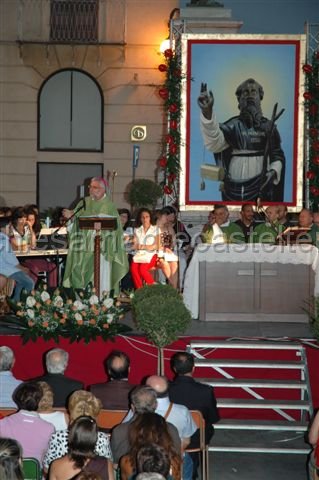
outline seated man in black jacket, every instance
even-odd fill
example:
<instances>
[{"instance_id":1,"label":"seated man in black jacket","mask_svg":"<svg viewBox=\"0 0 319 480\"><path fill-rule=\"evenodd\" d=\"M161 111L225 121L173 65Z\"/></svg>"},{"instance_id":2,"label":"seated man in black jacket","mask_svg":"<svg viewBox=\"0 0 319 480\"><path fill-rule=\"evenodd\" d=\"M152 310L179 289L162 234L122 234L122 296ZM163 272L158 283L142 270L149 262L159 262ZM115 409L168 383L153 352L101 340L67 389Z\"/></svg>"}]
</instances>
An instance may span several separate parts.
<instances>
[{"instance_id":1,"label":"seated man in black jacket","mask_svg":"<svg viewBox=\"0 0 319 480\"><path fill-rule=\"evenodd\" d=\"M171 369L176 375L174 381L170 383L169 392L170 400L176 403L184 405L190 410L199 410L203 415L205 422L205 436L206 444L208 444L214 432L214 428L213 423L218 422L220 418L217 407L213 387L195 381L192 377L194 370L194 359L193 355L187 352L181 351L174 354L171 358ZM197 448L199 445L199 429L191 438L191 442L187 448ZM197 469L199 461L199 457L197 453L192 454L194 468L193 473L193 478L197 478Z\"/></svg>"}]
</instances>

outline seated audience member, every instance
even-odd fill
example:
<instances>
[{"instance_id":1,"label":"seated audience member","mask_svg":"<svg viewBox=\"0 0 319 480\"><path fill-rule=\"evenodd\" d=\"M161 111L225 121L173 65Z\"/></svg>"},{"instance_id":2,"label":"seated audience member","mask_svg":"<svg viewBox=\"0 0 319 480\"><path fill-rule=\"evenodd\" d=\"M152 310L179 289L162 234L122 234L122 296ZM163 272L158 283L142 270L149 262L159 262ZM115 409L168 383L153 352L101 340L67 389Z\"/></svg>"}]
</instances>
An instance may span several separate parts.
<instances>
[{"instance_id":1,"label":"seated audience member","mask_svg":"<svg viewBox=\"0 0 319 480\"><path fill-rule=\"evenodd\" d=\"M265 223L258 224L255 228L252 235L250 237L250 243L268 243L275 244L285 229L284 226L278 223L278 210L277 206L268 206L265 211L266 219Z\"/></svg>"},{"instance_id":2,"label":"seated audience member","mask_svg":"<svg viewBox=\"0 0 319 480\"><path fill-rule=\"evenodd\" d=\"M24 476L22 468L22 458L23 454L21 446L16 440L9 438L0 438L0 480L24 480Z\"/></svg>"},{"instance_id":3,"label":"seated audience member","mask_svg":"<svg viewBox=\"0 0 319 480\"><path fill-rule=\"evenodd\" d=\"M288 209L286 205L280 204L277 205L278 217L278 223L283 226L284 230L285 229L293 225L290 222L287 217L288 213Z\"/></svg>"},{"instance_id":4,"label":"seated audience member","mask_svg":"<svg viewBox=\"0 0 319 480\"><path fill-rule=\"evenodd\" d=\"M38 212L39 211L35 210L33 206L27 206L29 207L25 207L25 210L27 221L30 227L34 233L36 237L37 238L41 230L41 224Z\"/></svg>"},{"instance_id":5,"label":"seated audience member","mask_svg":"<svg viewBox=\"0 0 319 480\"><path fill-rule=\"evenodd\" d=\"M128 209L124 208L120 208L122 209L118 209L120 220L123 230L123 235L125 250L128 256L129 264L131 263L132 259L132 249L134 236L133 233L133 229L130 225L131 215ZM130 271L128 271L126 275L122 278L121 283L121 290L133 290L134 286Z\"/></svg>"},{"instance_id":6,"label":"seated audience member","mask_svg":"<svg viewBox=\"0 0 319 480\"><path fill-rule=\"evenodd\" d=\"M132 414L130 418L126 418L124 422L118 425L112 430L111 439L111 449L112 451L114 464L118 464L121 457L130 452L130 445L128 435L130 424L140 415L144 413L150 412L154 413L157 405L157 396L155 391L151 387L145 386L136 386L131 394L131 410ZM176 452L181 452L181 441L176 427L169 423L167 424L168 430L173 442Z\"/></svg>"},{"instance_id":7,"label":"seated audience member","mask_svg":"<svg viewBox=\"0 0 319 480\"><path fill-rule=\"evenodd\" d=\"M157 397L157 406L155 412L164 417L169 422L176 427L182 444L182 450L186 449L190 443L191 437L197 430L197 427L188 408L182 405L171 402L169 398L168 382L165 376L151 375L153 376L148 377L145 384L155 390ZM188 453L184 453L183 458L183 479L185 480L192 479L193 466L191 458ZM127 421L132 418L132 411L130 411L124 420Z\"/></svg>"},{"instance_id":8,"label":"seated audience member","mask_svg":"<svg viewBox=\"0 0 319 480\"><path fill-rule=\"evenodd\" d=\"M308 462L308 474L309 480L316 480L319 478L316 474L317 466L319 466L319 410L318 410L311 422L310 427L308 433L308 441L312 447L312 451L309 457Z\"/></svg>"},{"instance_id":9,"label":"seated audience member","mask_svg":"<svg viewBox=\"0 0 319 480\"><path fill-rule=\"evenodd\" d=\"M309 209L305 208L304 207L299 214L298 221L299 226L303 228L309 229L309 232L308 232L302 236L301 241L305 241L308 236L309 242L316 246L319 247L319 226L314 223L313 220L313 214Z\"/></svg>"},{"instance_id":10,"label":"seated audience member","mask_svg":"<svg viewBox=\"0 0 319 480\"><path fill-rule=\"evenodd\" d=\"M70 426L78 418L82 416L89 416L96 420L101 410L102 406L100 400L96 398L93 394L84 390L77 390L69 398L68 408L70 420ZM53 461L66 455L68 451L68 442L69 430L65 429L53 433L50 439L49 445L44 457L43 464L43 468L47 471L49 466ZM94 451L96 455L107 458L112 458L109 439L106 433L98 431L97 438Z\"/></svg>"},{"instance_id":11,"label":"seated audience member","mask_svg":"<svg viewBox=\"0 0 319 480\"><path fill-rule=\"evenodd\" d=\"M129 408L129 392L134 388L133 384L129 383L128 378L130 370L130 360L127 354L118 350L113 350L107 358L105 364L106 368L106 372L109 378L109 381L91 386L90 390L95 396L101 400L103 408L108 409L112 409L125 410Z\"/></svg>"},{"instance_id":12,"label":"seated audience member","mask_svg":"<svg viewBox=\"0 0 319 480\"><path fill-rule=\"evenodd\" d=\"M169 390L169 394L170 400L178 404L184 405L190 410L197 410L201 412L205 421L205 441L207 446L214 433L214 423L218 422L220 418L213 387L201 383L194 380L193 375L195 369L194 362L194 356L190 353L181 351L174 354L171 358L171 368L175 375L174 381L170 383ZM199 429L192 436L188 449L199 448ZM199 463L199 457L198 453L191 453L194 467L193 479L197 470Z\"/></svg>"},{"instance_id":13,"label":"seated audience member","mask_svg":"<svg viewBox=\"0 0 319 480\"><path fill-rule=\"evenodd\" d=\"M55 348L46 353L45 358L47 373L32 380L35 381L43 381L49 384L53 390L54 398L53 407L66 407L67 401L70 394L75 391L83 389L83 383L79 381L66 376L64 374L68 366L69 358L69 354L64 350L59 348Z\"/></svg>"},{"instance_id":14,"label":"seated audience member","mask_svg":"<svg viewBox=\"0 0 319 480\"><path fill-rule=\"evenodd\" d=\"M36 216L35 211L31 216L32 218L30 222L27 217L27 212L21 207L19 207L13 211L11 227L9 231L9 235L13 250L18 250L27 251L36 247L36 234L33 228L34 223L36 220ZM21 260L20 263L24 266L29 269L30 274L35 284L37 281L39 272L43 271L48 272L48 285L53 288L57 286L57 269L54 262L49 262L43 258L28 258ZM33 218L35 219L33 223Z\"/></svg>"},{"instance_id":15,"label":"seated audience member","mask_svg":"<svg viewBox=\"0 0 319 480\"><path fill-rule=\"evenodd\" d=\"M56 431L63 430L67 428L69 422L68 415L66 412L54 410L53 406L54 396L53 391L49 384L45 382L39 381L42 391L42 397L39 402L38 411L40 417L50 423L54 426Z\"/></svg>"},{"instance_id":16,"label":"seated audience member","mask_svg":"<svg viewBox=\"0 0 319 480\"><path fill-rule=\"evenodd\" d=\"M1 346L0 349L0 407L5 408L16 408L16 405L12 399L12 395L15 390L22 382L22 381L15 378L12 372L13 367L15 362L15 358L14 353L10 347L5 346Z\"/></svg>"},{"instance_id":17,"label":"seated audience member","mask_svg":"<svg viewBox=\"0 0 319 480\"><path fill-rule=\"evenodd\" d=\"M257 224L254 220L254 213L253 206L250 204L246 203L242 205L241 210L241 218L235 222L242 230L244 234L245 238L245 242L248 243L249 241L250 236L252 233Z\"/></svg>"},{"instance_id":18,"label":"seated audience member","mask_svg":"<svg viewBox=\"0 0 319 480\"><path fill-rule=\"evenodd\" d=\"M162 271L164 275L167 279L169 283L173 288L177 288L178 284L178 259L176 245L176 237L175 232L172 226L168 220L168 214L165 208L158 212L158 215L156 225L159 230L159 245L158 262L158 266Z\"/></svg>"},{"instance_id":19,"label":"seated audience member","mask_svg":"<svg viewBox=\"0 0 319 480\"><path fill-rule=\"evenodd\" d=\"M171 463L167 450L163 447L157 444L151 442L149 444L141 447L138 451L136 457L136 465L137 475L136 479L153 478L149 476L143 477L143 474L154 474L159 476L154 478L154 480L161 480L171 478L173 477L170 475Z\"/></svg>"},{"instance_id":20,"label":"seated audience member","mask_svg":"<svg viewBox=\"0 0 319 480\"><path fill-rule=\"evenodd\" d=\"M229 222L229 212L227 206L223 205L216 205L214 209L214 216L215 220L212 225L208 225L204 232L202 231L201 236L203 243L210 243L214 244L219 243L245 243L245 237L243 232L241 228L235 223Z\"/></svg>"},{"instance_id":21,"label":"seated audience member","mask_svg":"<svg viewBox=\"0 0 319 480\"><path fill-rule=\"evenodd\" d=\"M18 408L18 412L6 417L0 421L0 437L6 437L15 439L21 444L24 457L31 457L35 458L41 463L49 442L50 437L54 430L53 425L40 418L37 412L39 402L42 396L42 391L40 385L34 382L26 382L19 385L13 394L13 398Z\"/></svg>"},{"instance_id":22,"label":"seated audience member","mask_svg":"<svg viewBox=\"0 0 319 480\"><path fill-rule=\"evenodd\" d=\"M8 234L8 225L10 221L10 217L0 217L0 251L1 255L0 270L0 274L14 281L15 285L13 294L13 298L16 302L20 299L20 295L23 289L29 292L34 288L34 282L29 274L29 270L21 265L13 251Z\"/></svg>"},{"instance_id":23,"label":"seated audience member","mask_svg":"<svg viewBox=\"0 0 319 480\"><path fill-rule=\"evenodd\" d=\"M175 450L173 442L168 431L166 420L162 416L151 412L138 415L130 425L129 428L128 433L130 448L129 453L121 457L120 464L121 480L128 480L137 471L136 458L141 447L154 443L160 447L162 447L167 454L172 468L172 477L176 480L181 478L181 452Z\"/></svg>"},{"instance_id":24,"label":"seated audience member","mask_svg":"<svg viewBox=\"0 0 319 480\"><path fill-rule=\"evenodd\" d=\"M134 236L133 248L135 251L130 265L130 269L135 289L143 287L143 282L149 285L156 283L151 273L151 270L156 268L157 264L157 252L159 244L159 235L158 228L151 223L151 214L150 210L146 208L142 208L137 215L137 222L138 228L135 229Z\"/></svg>"},{"instance_id":25,"label":"seated audience member","mask_svg":"<svg viewBox=\"0 0 319 480\"><path fill-rule=\"evenodd\" d=\"M95 448L98 437L98 428L96 422L92 417L86 416L80 416L70 424L68 439L68 450L67 454L60 458L53 461L50 466L49 473L49 480L67 480L72 479L78 474L82 472L89 472L96 473L100 476L102 480L113 480L114 476L112 462L107 460L106 458L100 457L95 454Z\"/></svg>"},{"instance_id":26,"label":"seated audience member","mask_svg":"<svg viewBox=\"0 0 319 480\"><path fill-rule=\"evenodd\" d=\"M203 227L202 230L201 235L206 233L206 232L210 231L216 220L215 215L215 210L211 210L208 215L207 222ZM201 237L203 242L205 243L204 238L205 240L205 237Z\"/></svg>"}]
</instances>

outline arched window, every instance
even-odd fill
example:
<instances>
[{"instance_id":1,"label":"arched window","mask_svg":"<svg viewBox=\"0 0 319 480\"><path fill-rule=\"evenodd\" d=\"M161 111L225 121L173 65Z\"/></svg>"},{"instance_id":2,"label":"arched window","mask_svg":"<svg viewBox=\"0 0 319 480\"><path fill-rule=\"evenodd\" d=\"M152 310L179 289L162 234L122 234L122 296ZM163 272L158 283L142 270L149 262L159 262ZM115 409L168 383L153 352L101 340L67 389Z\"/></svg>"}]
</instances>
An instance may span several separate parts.
<instances>
[{"instance_id":1,"label":"arched window","mask_svg":"<svg viewBox=\"0 0 319 480\"><path fill-rule=\"evenodd\" d=\"M60 70L48 78L43 84L39 92L38 103L38 150L103 151L103 94L97 82L85 72L74 69Z\"/></svg>"}]
</instances>

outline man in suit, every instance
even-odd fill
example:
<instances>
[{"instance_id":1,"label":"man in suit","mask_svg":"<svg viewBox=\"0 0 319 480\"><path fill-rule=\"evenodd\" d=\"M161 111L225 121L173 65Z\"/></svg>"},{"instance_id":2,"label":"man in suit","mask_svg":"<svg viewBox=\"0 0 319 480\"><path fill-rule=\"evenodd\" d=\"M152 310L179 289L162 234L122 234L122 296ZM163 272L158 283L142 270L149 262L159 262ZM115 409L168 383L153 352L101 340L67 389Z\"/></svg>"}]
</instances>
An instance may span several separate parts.
<instances>
[{"instance_id":1,"label":"man in suit","mask_svg":"<svg viewBox=\"0 0 319 480\"><path fill-rule=\"evenodd\" d=\"M205 436L206 444L208 444L214 432L213 424L220 420L213 388L207 385L195 381L192 377L195 368L193 355L187 352L181 351L174 354L171 358L171 368L176 376L174 381L170 383L169 392L169 396L172 401L185 406L190 410L199 410L203 415L205 422ZM192 435L188 448L197 448L199 445L199 430ZM199 461L199 457L197 453L191 454L193 462L193 478L197 476L196 474Z\"/></svg>"},{"instance_id":2,"label":"man in suit","mask_svg":"<svg viewBox=\"0 0 319 480\"><path fill-rule=\"evenodd\" d=\"M47 382L52 388L54 395L54 402L53 407L66 407L68 398L70 394L77 390L82 390L84 387L83 383L77 380L65 376L64 373L68 365L69 357L69 353L59 348L55 348L46 353L46 359L45 357L47 373L33 380Z\"/></svg>"},{"instance_id":3,"label":"man in suit","mask_svg":"<svg viewBox=\"0 0 319 480\"><path fill-rule=\"evenodd\" d=\"M90 391L98 398L101 400L104 409L124 410L129 408L129 392L136 386L128 382L128 378L130 370L130 360L127 354L118 350L114 350L107 358L105 364L107 374L110 380L99 384L95 384L90 387Z\"/></svg>"}]
</instances>

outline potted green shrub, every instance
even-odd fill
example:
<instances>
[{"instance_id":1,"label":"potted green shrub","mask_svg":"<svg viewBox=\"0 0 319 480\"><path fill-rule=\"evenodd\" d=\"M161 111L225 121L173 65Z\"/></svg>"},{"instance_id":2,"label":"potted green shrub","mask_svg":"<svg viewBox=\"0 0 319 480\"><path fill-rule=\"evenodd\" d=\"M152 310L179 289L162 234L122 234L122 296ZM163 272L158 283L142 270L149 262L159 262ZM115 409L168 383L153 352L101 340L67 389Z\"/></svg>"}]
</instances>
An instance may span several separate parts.
<instances>
[{"instance_id":1,"label":"potted green shrub","mask_svg":"<svg viewBox=\"0 0 319 480\"><path fill-rule=\"evenodd\" d=\"M131 182L128 187L127 192L127 197L128 201L133 208L146 207L154 208L157 202L162 195L162 188L158 184L153 181L149 179L138 179Z\"/></svg>"},{"instance_id":2,"label":"potted green shrub","mask_svg":"<svg viewBox=\"0 0 319 480\"><path fill-rule=\"evenodd\" d=\"M170 285L150 285L136 291L132 301L132 308L135 321L138 328L143 331L148 340L158 348L158 371L161 376L164 372L164 365L163 348L178 339L179 335L184 334L191 322L191 314L184 304L182 296Z\"/></svg>"}]
</instances>

